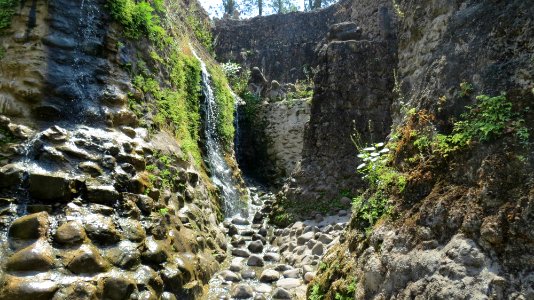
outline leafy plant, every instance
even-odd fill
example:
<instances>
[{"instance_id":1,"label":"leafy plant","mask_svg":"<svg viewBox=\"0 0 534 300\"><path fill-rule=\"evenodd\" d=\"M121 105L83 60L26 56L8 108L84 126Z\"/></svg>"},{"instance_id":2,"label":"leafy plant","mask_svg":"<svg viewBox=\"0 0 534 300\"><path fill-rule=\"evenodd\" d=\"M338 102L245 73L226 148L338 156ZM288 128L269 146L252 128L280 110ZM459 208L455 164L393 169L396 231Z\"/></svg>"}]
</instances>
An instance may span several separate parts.
<instances>
[{"instance_id":1,"label":"leafy plant","mask_svg":"<svg viewBox=\"0 0 534 300\"><path fill-rule=\"evenodd\" d=\"M321 289L321 286L317 283L313 285L311 289L310 295L308 298L308 300L321 300L324 298L324 294Z\"/></svg>"},{"instance_id":2,"label":"leafy plant","mask_svg":"<svg viewBox=\"0 0 534 300\"><path fill-rule=\"evenodd\" d=\"M16 8L20 1L16 0L0 0L0 30L10 27L11 23L11 20L16 11Z\"/></svg>"},{"instance_id":3,"label":"leafy plant","mask_svg":"<svg viewBox=\"0 0 534 300\"><path fill-rule=\"evenodd\" d=\"M159 17L155 11L163 12L164 10L163 2L161 0L152 2L152 4L146 1L122 0L108 0L107 4L112 17L124 27L125 31L125 35L129 38L138 39L142 34L146 34L150 40L159 45L169 44L170 39L162 25Z\"/></svg>"},{"instance_id":4,"label":"leafy plant","mask_svg":"<svg viewBox=\"0 0 534 300\"><path fill-rule=\"evenodd\" d=\"M350 284L346 286L346 288L341 291L335 293L335 300L350 300L354 299L355 294L356 290L356 285L357 283L356 278L353 278L353 279Z\"/></svg>"},{"instance_id":5,"label":"leafy plant","mask_svg":"<svg viewBox=\"0 0 534 300\"><path fill-rule=\"evenodd\" d=\"M167 215L169 211L169 209L167 208L161 208L160 210L159 208L159 213L163 216Z\"/></svg>"}]
</instances>

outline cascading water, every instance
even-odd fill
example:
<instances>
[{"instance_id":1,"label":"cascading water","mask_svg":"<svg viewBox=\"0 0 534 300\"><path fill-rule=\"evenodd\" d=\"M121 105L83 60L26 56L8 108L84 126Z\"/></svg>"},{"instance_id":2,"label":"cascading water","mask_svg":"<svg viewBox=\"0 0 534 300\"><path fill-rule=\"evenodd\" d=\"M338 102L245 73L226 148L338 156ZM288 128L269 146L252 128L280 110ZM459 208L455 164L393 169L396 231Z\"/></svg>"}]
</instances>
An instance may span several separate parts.
<instances>
[{"instance_id":1,"label":"cascading water","mask_svg":"<svg viewBox=\"0 0 534 300\"><path fill-rule=\"evenodd\" d=\"M197 54L193 49L192 54L198 59L201 65L202 75L202 91L205 98L204 104L204 118L206 157L207 162L210 169L213 182L221 189L223 201L223 208L226 215L231 216L240 213L247 213L242 208L242 203L240 199L240 192L236 189L237 184L234 178L231 170L225 159L220 139L217 132L217 125L219 112L213 90L211 86L210 76L205 63Z\"/></svg>"}]
</instances>

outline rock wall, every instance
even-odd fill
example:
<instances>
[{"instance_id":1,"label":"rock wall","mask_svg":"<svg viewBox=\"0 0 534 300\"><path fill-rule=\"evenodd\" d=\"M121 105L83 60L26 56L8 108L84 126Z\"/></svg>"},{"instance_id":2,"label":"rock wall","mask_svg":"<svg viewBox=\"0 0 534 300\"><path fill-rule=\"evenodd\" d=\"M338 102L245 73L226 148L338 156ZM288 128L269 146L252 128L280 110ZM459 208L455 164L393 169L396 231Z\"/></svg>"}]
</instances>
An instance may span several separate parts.
<instances>
[{"instance_id":1,"label":"rock wall","mask_svg":"<svg viewBox=\"0 0 534 300\"><path fill-rule=\"evenodd\" d=\"M488 143L479 143L434 167L430 161L408 170L408 188L403 198L389 198L395 207L394 217L384 218L365 233L355 217L340 246L326 256L323 262L329 266L344 266L337 269L330 267L319 273L315 284L320 285L325 299L334 299L337 293L346 293L349 285L353 283L353 297L357 299L393 298L400 299L424 298L457 299L478 298L501 299L529 299L534 297L532 269L534 233L532 226L532 145L520 146L508 134L498 140ZM532 55L532 9L522 1L490 2L456 1L397 1L400 14L398 32L398 78L400 91L399 98L393 104L393 116L395 123L402 124L406 118L406 107L435 114L436 119L431 122L440 130L450 130L451 119L455 118L480 94L495 95L506 92L515 112L522 115L529 132L533 127L531 111L523 109L534 101ZM469 90L459 88L462 82L469 84ZM524 157L517 161L516 156Z\"/></svg>"},{"instance_id":2,"label":"rock wall","mask_svg":"<svg viewBox=\"0 0 534 300\"><path fill-rule=\"evenodd\" d=\"M254 115L254 120L250 120L245 116L241 117L240 126L241 130L240 134L238 160L240 166L246 173L251 174L258 179L267 181L274 184L279 184L290 175L300 161L302 156L303 141L305 128L310 118L310 99L294 99L285 101L259 104Z\"/></svg>"},{"instance_id":3,"label":"rock wall","mask_svg":"<svg viewBox=\"0 0 534 300\"><path fill-rule=\"evenodd\" d=\"M207 283L225 257L226 243L224 235L218 225L222 218L219 192L211 183L202 168L185 155L173 132L167 128L153 128L153 115L147 114L141 122L128 106L128 93L149 106L155 101L151 94L132 88L132 77L138 68L154 70L154 81L166 83L170 72L162 65L151 63L149 51L158 51L146 39L130 40L124 37L124 30L110 18L104 1L95 0L75 1L54 0L50 1L23 1L13 18L12 26L1 33L0 43L6 54L0 60L0 256L0 299L196 299L201 296ZM181 12L197 2L175 2ZM174 24L179 28L185 29L185 24ZM175 21L181 16L170 16Z\"/></svg>"},{"instance_id":4,"label":"rock wall","mask_svg":"<svg viewBox=\"0 0 534 300\"><path fill-rule=\"evenodd\" d=\"M277 80L281 82L294 82L298 79L303 80L313 77L312 68L316 65L315 47L326 35L329 25L345 20L349 12L347 8L348 1L343 1L339 4L320 10L307 13L297 12L285 14L279 14L243 20L220 20L216 22L214 29L216 57L221 62L235 62L248 68L259 67L268 80Z\"/></svg>"}]
</instances>

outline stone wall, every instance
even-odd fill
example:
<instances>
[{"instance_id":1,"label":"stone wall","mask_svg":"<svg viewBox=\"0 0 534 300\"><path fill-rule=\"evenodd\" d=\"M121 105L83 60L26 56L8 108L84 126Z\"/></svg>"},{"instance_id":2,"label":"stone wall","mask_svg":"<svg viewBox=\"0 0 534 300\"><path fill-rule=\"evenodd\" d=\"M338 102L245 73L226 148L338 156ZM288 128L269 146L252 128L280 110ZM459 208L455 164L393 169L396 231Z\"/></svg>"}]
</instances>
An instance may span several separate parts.
<instances>
[{"instance_id":1,"label":"stone wall","mask_svg":"<svg viewBox=\"0 0 534 300\"><path fill-rule=\"evenodd\" d=\"M258 106L253 124L248 123L245 117L241 117L242 122L239 143L238 161L242 169L258 178L275 184L279 184L290 175L301 159L305 127L308 123L310 116L310 99L296 99L270 103L266 102Z\"/></svg>"},{"instance_id":2,"label":"stone wall","mask_svg":"<svg viewBox=\"0 0 534 300\"><path fill-rule=\"evenodd\" d=\"M168 69L150 60L149 50L158 50L145 39L131 40L124 37L124 30L113 21L107 12L106 1L93 0L77 1L54 0L50 1L22 1L15 14L11 28L1 31L0 43L6 55L0 59L0 270L0 299L198 299L204 292L203 288L225 257L226 239L218 224L222 217L218 191L199 167L186 157L172 130L154 130L150 135L129 107L127 93L134 96L147 106L153 104L153 97L133 88L131 74L139 67L156 71L154 77L159 82L168 81ZM172 1L184 11L196 2ZM153 115L143 115L143 124L153 124Z\"/></svg>"},{"instance_id":3,"label":"stone wall","mask_svg":"<svg viewBox=\"0 0 534 300\"><path fill-rule=\"evenodd\" d=\"M304 13L296 12L285 14L279 14L243 20L221 20L216 22L214 30L216 57L221 62L236 62L248 68L259 67L268 80L277 80L281 82L294 82L298 79L303 80L313 76L311 68L315 66L316 62L315 49L317 45L325 36L330 25L337 23L348 18L349 11L347 7L350 1L342 1L342 3L317 11Z\"/></svg>"},{"instance_id":4,"label":"stone wall","mask_svg":"<svg viewBox=\"0 0 534 300\"><path fill-rule=\"evenodd\" d=\"M477 143L454 154L452 158L434 157L434 162L427 161L405 171L408 177L407 192L387 199L394 207L394 217L386 216L367 231L358 224L362 219L354 218L342 244L323 259L324 265L347 266L343 271L328 269L319 273L316 281L324 290L324 299L332 299L352 282L357 282L353 298L360 299L387 298L450 298L529 299L534 297L532 268L534 237L532 206L534 202L532 167L534 159L532 145L518 145L512 134L508 133L494 141ZM407 119L406 106L436 117L432 122L439 132L450 132L452 122L481 94L495 96L505 91L515 113L525 119L525 126L531 131L534 127L534 113L528 108L534 102L534 69L532 63L534 26L532 22L533 8L523 1L486 2L485 1L398 1L398 12L402 14L398 24L398 64L391 65L398 68L399 98L393 103L392 116L395 123L400 124ZM393 167L403 170L402 165L394 161ZM462 81L471 87L462 91Z\"/></svg>"}]
</instances>

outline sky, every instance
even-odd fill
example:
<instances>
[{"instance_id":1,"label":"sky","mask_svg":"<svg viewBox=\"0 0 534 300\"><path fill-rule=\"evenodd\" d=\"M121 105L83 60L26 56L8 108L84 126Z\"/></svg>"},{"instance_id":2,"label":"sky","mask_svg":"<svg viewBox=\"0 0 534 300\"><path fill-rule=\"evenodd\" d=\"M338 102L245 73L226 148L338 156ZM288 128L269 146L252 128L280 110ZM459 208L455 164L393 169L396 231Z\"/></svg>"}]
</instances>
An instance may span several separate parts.
<instances>
[{"instance_id":1,"label":"sky","mask_svg":"<svg viewBox=\"0 0 534 300\"><path fill-rule=\"evenodd\" d=\"M199 1L204 8L209 14L211 18L217 17L220 18L222 17L222 0L199 0ZM252 15L241 15L242 18L248 18L253 17L257 15L257 10L255 10ZM297 5L299 10L303 10L303 0L299 0ZM264 7L264 15L267 15L272 13L268 7Z\"/></svg>"}]
</instances>

